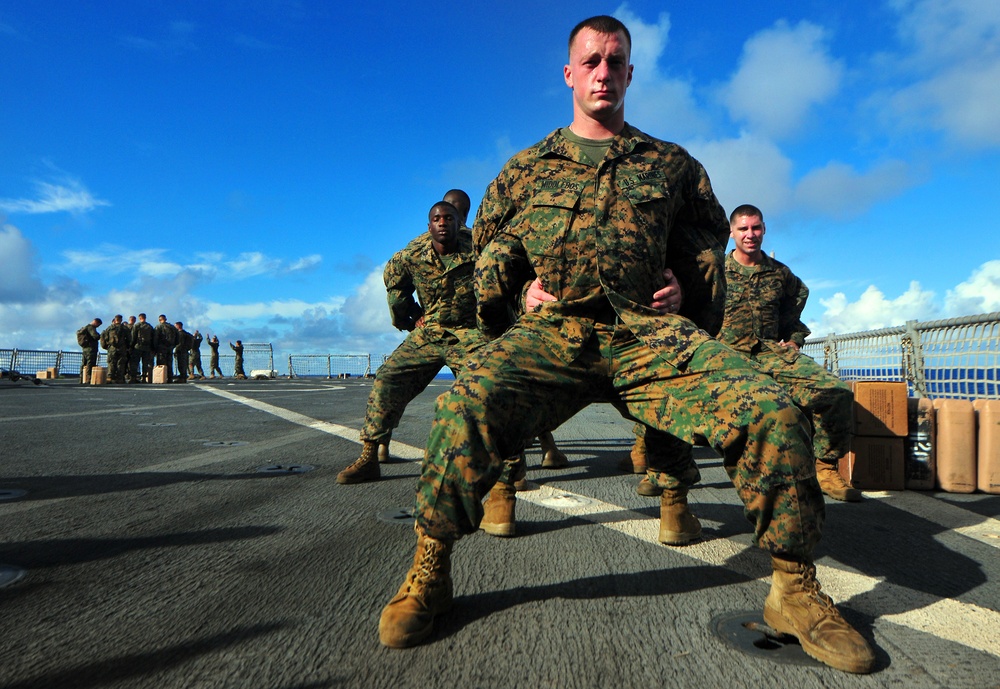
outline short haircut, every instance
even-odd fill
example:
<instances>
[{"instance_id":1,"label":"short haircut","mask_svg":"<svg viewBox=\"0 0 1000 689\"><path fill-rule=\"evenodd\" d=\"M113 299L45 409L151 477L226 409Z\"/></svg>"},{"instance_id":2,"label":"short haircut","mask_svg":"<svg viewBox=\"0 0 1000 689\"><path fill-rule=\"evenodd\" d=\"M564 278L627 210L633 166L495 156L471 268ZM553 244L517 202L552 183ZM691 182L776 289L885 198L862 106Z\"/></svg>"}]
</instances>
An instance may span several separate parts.
<instances>
[{"instance_id":1,"label":"short haircut","mask_svg":"<svg viewBox=\"0 0 1000 689\"><path fill-rule=\"evenodd\" d=\"M450 197L455 197L460 203L455 203L453 204L459 212L464 214L467 216L469 211L471 210L471 200L468 194L464 190L458 189L452 189L445 193L443 199L446 200Z\"/></svg>"},{"instance_id":2,"label":"short haircut","mask_svg":"<svg viewBox=\"0 0 1000 689\"><path fill-rule=\"evenodd\" d=\"M619 20L613 17L606 15L599 15L584 20L577 24L572 30L569 36L568 49L571 53L573 43L578 33L582 30L586 28L590 29L598 33L612 35L620 33L626 38L628 45L628 52L630 55L632 43L630 33L625 25Z\"/></svg>"},{"instance_id":3,"label":"short haircut","mask_svg":"<svg viewBox=\"0 0 1000 689\"><path fill-rule=\"evenodd\" d=\"M440 206L446 207L454 211L457 216L459 213L458 209L451 203L446 201L439 201L432 205L428 212L430 216L434 209Z\"/></svg>"},{"instance_id":4,"label":"short haircut","mask_svg":"<svg viewBox=\"0 0 1000 689\"><path fill-rule=\"evenodd\" d=\"M140 313L139 316L141 318L146 319L146 317L147 317L145 313Z\"/></svg>"},{"instance_id":5,"label":"short haircut","mask_svg":"<svg viewBox=\"0 0 1000 689\"><path fill-rule=\"evenodd\" d=\"M104 322L98 317L96 317L92 320L98 324L96 325L100 325Z\"/></svg>"},{"instance_id":6,"label":"short haircut","mask_svg":"<svg viewBox=\"0 0 1000 689\"><path fill-rule=\"evenodd\" d=\"M743 204L734 209L730 215L729 220L730 224L733 224L738 217L749 216L758 216L763 224L764 218L760 209L753 205L749 204Z\"/></svg>"},{"instance_id":7,"label":"short haircut","mask_svg":"<svg viewBox=\"0 0 1000 689\"><path fill-rule=\"evenodd\" d=\"M158 317L158 319L162 319L166 320L166 316L164 314L160 314Z\"/></svg>"},{"instance_id":8,"label":"short haircut","mask_svg":"<svg viewBox=\"0 0 1000 689\"><path fill-rule=\"evenodd\" d=\"M183 328L183 323L180 321L179 321L175 323L175 326Z\"/></svg>"},{"instance_id":9,"label":"short haircut","mask_svg":"<svg viewBox=\"0 0 1000 689\"><path fill-rule=\"evenodd\" d=\"M123 318L124 317L120 314L116 314L114 318L116 320L122 320Z\"/></svg>"}]
</instances>

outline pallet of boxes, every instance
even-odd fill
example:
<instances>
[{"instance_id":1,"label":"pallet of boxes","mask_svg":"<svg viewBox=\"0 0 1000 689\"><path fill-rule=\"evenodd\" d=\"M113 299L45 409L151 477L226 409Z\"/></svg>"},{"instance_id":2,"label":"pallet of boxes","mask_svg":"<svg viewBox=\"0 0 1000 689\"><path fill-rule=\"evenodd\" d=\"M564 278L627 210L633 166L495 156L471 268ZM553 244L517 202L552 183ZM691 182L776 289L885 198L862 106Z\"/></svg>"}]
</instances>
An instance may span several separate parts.
<instances>
[{"instance_id":1,"label":"pallet of boxes","mask_svg":"<svg viewBox=\"0 0 1000 689\"><path fill-rule=\"evenodd\" d=\"M918 399L909 397L906 382L856 381L851 384L855 396L853 449L839 461L840 473L849 484L860 490L938 490L957 493L983 492L1000 494L1000 400Z\"/></svg>"}]
</instances>

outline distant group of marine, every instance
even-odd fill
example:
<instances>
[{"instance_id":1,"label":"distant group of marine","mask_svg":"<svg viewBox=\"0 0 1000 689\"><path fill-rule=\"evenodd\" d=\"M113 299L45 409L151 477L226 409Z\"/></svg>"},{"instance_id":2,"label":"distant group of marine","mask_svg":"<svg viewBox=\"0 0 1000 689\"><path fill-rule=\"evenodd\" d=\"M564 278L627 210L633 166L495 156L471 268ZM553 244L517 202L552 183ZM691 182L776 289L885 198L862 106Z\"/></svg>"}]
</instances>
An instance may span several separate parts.
<instances>
[{"instance_id":1,"label":"distant group of marine","mask_svg":"<svg viewBox=\"0 0 1000 689\"><path fill-rule=\"evenodd\" d=\"M204 339L198 329L191 333L185 330L181 321L170 324L162 313L155 327L147 322L145 312L124 320L122 314L117 314L103 331L97 330L104 322L97 317L76 331L77 341L82 350L80 382L86 383L97 364L99 348L106 350L108 383L153 383L155 370L161 366L164 383L183 383L206 378L202 365L200 348ZM206 340L210 349L210 378L224 377L219 365L219 340L216 334ZM235 344L228 343L235 353L235 379L246 379L243 363L243 343L237 339Z\"/></svg>"}]
</instances>

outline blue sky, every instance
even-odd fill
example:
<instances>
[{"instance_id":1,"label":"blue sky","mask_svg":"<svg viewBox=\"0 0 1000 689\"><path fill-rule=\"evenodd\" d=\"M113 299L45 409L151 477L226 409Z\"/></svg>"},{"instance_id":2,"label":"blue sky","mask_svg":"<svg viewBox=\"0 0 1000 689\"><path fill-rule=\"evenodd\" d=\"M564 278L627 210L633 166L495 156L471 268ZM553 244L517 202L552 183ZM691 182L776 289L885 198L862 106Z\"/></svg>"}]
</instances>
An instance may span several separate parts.
<instances>
[{"instance_id":1,"label":"blue sky","mask_svg":"<svg viewBox=\"0 0 1000 689\"><path fill-rule=\"evenodd\" d=\"M349 4L285 0L64 3L40 0L5 0L0 15L0 348L74 348L74 331L95 315L162 313L226 340L271 341L280 353L383 353L403 338L389 323L380 270L391 254L426 228L426 210L450 187L466 188L475 203L509 156L572 120L571 98L562 78L568 31L579 19L612 12L632 29L634 78L625 103L627 121L655 136L682 144L704 163L726 210L748 201L764 209L768 228L764 248L789 265L812 289L804 318L817 335L1000 310L1000 247L992 227L1000 186L1000 6L996 0L902 0L826 2L508 2L493 7L469 2Z\"/></svg>"}]
</instances>

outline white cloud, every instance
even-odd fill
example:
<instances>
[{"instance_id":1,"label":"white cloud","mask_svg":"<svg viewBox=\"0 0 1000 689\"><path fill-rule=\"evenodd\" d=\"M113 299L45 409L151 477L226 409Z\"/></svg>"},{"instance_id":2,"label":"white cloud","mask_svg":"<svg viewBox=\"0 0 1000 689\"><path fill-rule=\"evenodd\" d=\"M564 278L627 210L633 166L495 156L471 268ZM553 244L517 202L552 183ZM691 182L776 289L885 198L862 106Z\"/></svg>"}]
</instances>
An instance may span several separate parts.
<instances>
[{"instance_id":1,"label":"white cloud","mask_svg":"<svg viewBox=\"0 0 1000 689\"><path fill-rule=\"evenodd\" d=\"M217 252L196 254L194 263L184 264L171 260L168 250L163 248L129 249L116 245L104 244L94 249L86 250L65 250L63 256L67 262L65 270L72 273L89 272L100 272L132 275L138 277L167 277L176 276L186 272L197 276L200 281L210 281L220 278L240 280L252 278L261 275L280 277L315 269L322 261L322 256L318 254L292 259L270 257L260 252L246 252L233 259L227 259L225 255Z\"/></svg>"},{"instance_id":2,"label":"white cloud","mask_svg":"<svg viewBox=\"0 0 1000 689\"><path fill-rule=\"evenodd\" d=\"M996 312L1000 311L1000 260L993 260L985 263L975 270L968 279L947 292L945 300L946 311L952 316L979 314Z\"/></svg>"},{"instance_id":3,"label":"white cloud","mask_svg":"<svg viewBox=\"0 0 1000 689\"><path fill-rule=\"evenodd\" d=\"M313 269L321 263L322 256L315 254L289 262L282 259L269 257L260 252L243 252L235 259L224 263L234 278L244 279L260 275L280 276Z\"/></svg>"},{"instance_id":4,"label":"white cloud","mask_svg":"<svg viewBox=\"0 0 1000 689\"><path fill-rule=\"evenodd\" d=\"M676 140L709 134L710 120L695 100L693 84L689 81L666 77L661 73L659 62L668 43L671 22L668 13L660 13L655 24L647 23L633 13L627 4L622 4L613 15L627 25L632 38L631 62L634 66L634 78L628 92L626 115L630 122L638 123L640 129L660 138Z\"/></svg>"},{"instance_id":5,"label":"white cloud","mask_svg":"<svg viewBox=\"0 0 1000 689\"><path fill-rule=\"evenodd\" d=\"M892 4L900 16L898 31L904 48L899 54L880 56L882 64L888 65L910 82L876 96L875 100L883 104L885 116L892 125L940 131L952 141L971 148L1000 147L1000 111L994 106L1000 99L1000 4L992 0L896 0Z\"/></svg>"},{"instance_id":6,"label":"white cloud","mask_svg":"<svg viewBox=\"0 0 1000 689\"><path fill-rule=\"evenodd\" d=\"M706 142L695 142L690 144L691 153L704 165L710 177L714 191L723 207L730 210L743 203L752 203L760 207L768 215L778 214L788 209L792 202L791 181L792 163L772 141L745 134L739 138Z\"/></svg>"},{"instance_id":7,"label":"white cloud","mask_svg":"<svg viewBox=\"0 0 1000 689\"><path fill-rule=\"evenodd\" d=\"M839 89L844 69L842 64L828 54L825 31L817 25L803 21L793 27L780 20L774 27L760 32L746 41L738 69L721 92L721 97L734 120L746 123L750 131L774 138L782 138L796 133L802 127L811 108L832 98Z\"/></svg>"},{"instance_id":8,"label":"white cloud","mask_svg":"<svg viewBox=\"0 0 1000 689\"><path fill-rule=\"evenodd\" d=\"M861 216L877 202L893 196L910 187L913 182L910 167L901 160L885 161L862 174L845 163L831 162L824 167L812 170L799 181L794 192L795 205L807 211L839 219Z\"/></svg>"},{"instance_id":9,"label":"white cloud","mask_svg":"<svg viewBox=\"0 0 1000 689\"><path fill-rule=\"evenodd\" d=\"M0 229L0 254L4 268L0 272L0 303L20 303L35 302L43 297L44 288L37 275L37 263L35 249L29 240L25 238L17 227L5 223Z\"/></svg>"},{"instance_id":10,"label":"white cloud","mask_svg":"<svg viewBox=\"0 0 1000 689\"><path fill-rule=\"evenodd\" d=\"M249 320L274 317L285 318L293 318L301 315L305 312L316 308L337 312L345 300L342 298L331 298L324 302L312 303L297 299L287 300L274 300L266 302L257 302L241 304L222 304L208 301L206 316L214 321Z\"/></svg>"},{"instance_id":11,"label":"white cloud","mask_svg":"<svg viewBox=\"0 0 1000 689\"><path fill-rule=\"evenodd\" d=\"M0 212L31 214L62 212L79 213L87 212L102 206L111 206L110 202L96 198L80 183L76 181L70 181L65 184L54 184L46 182L36 182L37 198L33 199L0 199Z\"/></svg>"},{"instance_id":12,"label":"white cloud","mask_svg":"<svg viewBox=\"0 0 1000 689\"><path fill-rule=\"evenodd\" d=\"M894 299L887 298L883 292L873 285L869 286L857 301L849 302L845 294L840 291L828 299L821 299L820 303L826 308L819 322L807 324L817 338L832 333L842 334L901 325L908 320L933 320L939 317L940 309L934 302L934 292L923 290L918 282L913 281L906 292Z\"/></svg>"},{"instance_id":13,"label":"white cloud","mask_svg":"<svg viewBox=\"0 0 1000 689\"><path fill-rule=\"evenodd\" d=\"M352 331L368 335L392 332L391 319L388 311L386 290L383 279L384 263L368 274L363 282L345 302L343 312L345 323Z\"/></svg>"}]
</instances>

